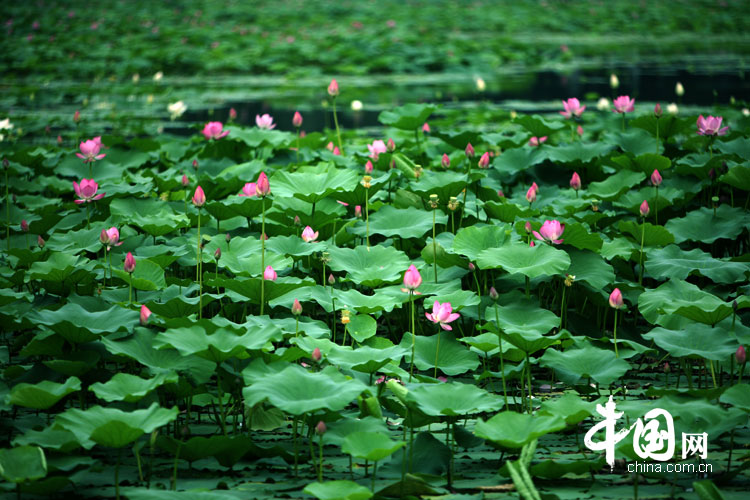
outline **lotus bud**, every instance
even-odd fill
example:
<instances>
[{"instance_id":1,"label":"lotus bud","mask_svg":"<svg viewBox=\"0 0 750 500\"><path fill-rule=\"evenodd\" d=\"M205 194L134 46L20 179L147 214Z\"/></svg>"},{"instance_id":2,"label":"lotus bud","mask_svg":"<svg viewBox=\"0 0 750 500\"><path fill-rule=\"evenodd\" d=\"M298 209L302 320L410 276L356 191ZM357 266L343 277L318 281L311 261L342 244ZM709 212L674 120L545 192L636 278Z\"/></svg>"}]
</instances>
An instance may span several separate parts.
<instances>
[{"instance_id":1,"label":"lotus bud","mask_svg":"<svg viewBox=\"0 0 750 500\"><path fill-rule=\"evenodd\" d=\"M465 153L468 158L473 158L475 154L475 151L471 143L468 143L465 149Z\"/></svg>"},{"instance_id":2,"label":"lotus bud","mask_svg":"<svg viewBox=\"0 0 750 500\"><path fill-rule=\"evenodd\" d=\"M311 356L312 360L316 362L317 363L321 361L322 357L321 351L317 346L312 352Z\"/></svg>"},{"instance_id":3,"label":"lotus bud","mask_svg":"<svg viewBox=\"0 0 750 500\"><path fill-rule=\"evenodd\" d=\"M100 235L100 242L102 245L106 245L109 243L110 239L109 240L109 235L106 229L102 228Z\"/></svg>"},{"instance_id":4,"label":"lotus bud","mask_svg":"<svg viewBox=\"0 0 750 500\"><path fill-rule=\"evenodd\" d=\"M336 281L335 277L332 273L330 274L329 275L327 280L330 286L334 285Z\"/></svg>"},{"instance_id":5,"label":"lotus bud","mask_svg":"<svg viewBox=\"0 0 750 500\"><path fill-rule=\"evenodd\" d=\"M320 436L321 436L325 433L327 429L325 424L323 421L319 421L317 425L315 427L315 432Z\"/></svg>"},{"instance_id":6,"label":"lotus bud","mask_svg":"<svg viewBox=\"0 0 750 500\"><path fill-rule=\"evenodd\" d=\"M306 226L304 230L302 232L301 237L306 243L313 242L318 238L319 232L313 230L310 226Z\"/></svg>"},{"instance_id":7,"label":"lotus bud","mask_svg":"<svg viewBox=\"0 0 750 500\"><path fill-rule=\"evenodd\" d=\"M199 208L203 206L206 202L206 198L204 192L201 187L202 186L197 186L197 187L192 198L192 202L195 206Z\"/></svg>"},{"instance_id":8,"label":"lotus bud","mask_svg":"<svg viewBox=\"0 0 750 500\"><path fill-rule=\"evenodd\" d=\"M185 175L183 175L181 181L181 183L183 187L187 187L189 184L189 180L187 176Z\"/></svg>"},{"instance_id":9,"label":"lotus bud","mask_svg":"<svg viewBox=\"0 0 750 500\"><path fill-rule=\"evenodd\" d=\"M229 120L232 121L237 119L237 112L232 106L229 111Z\"/></svg>"},{"instance_id":10,"label":"lotus bud","mask_svg":"<svg viewBox=\"0 0 750 500\"><path fill-rule=\"evenodd\" d=\"M649 213L650 212L650 208L646 200L644 200L640 206L639 210L642 217L646 217Z\"/></svg>"},{"instance_id":11,"label":"lotus bud","mask_svg":"<svg viewBox=\"0 0 750 500\"><path fill-rule=\"evenodd\" d=\"M715 176L715 169L713 168L711 168L708 173L708 175L709 179L713 180Z\"/></svg>"},{"instance_id":12,"label":"lotus bud","mask_svg":"<svg viewBox=\"0 0 750 500\"><path fill-rule=\"evenodd\" d=\"M444 153L441 159L441 163L442 167L447 169L448 168L450 167L450 159L448 155Z\"/></svg>"},{"instance_id":13,"label":"lotus bud","mask_svg":"<svg viewBox=\"0 0 750 500\"><path fill-rule=\"evenodd\" d=\"M660 118L662 116L663 112L660 103L657 103L654 108L654 114L656 118Z\"/></svg>"},{"instance_id":14,"label":"lotus bud","mask_svg":"<svg viewBox=\"0 0 750 500\"><path fill-rule=\"evenodd\" d=\"M431 131L429 124L426 122L425 122L422 127L423 134L424 133L430 133Z\"/></svg>"},{"instance_id":15,"label":"lotus bud","mask_svg":"<svg viewBox=\"0 0 750 500\"><path fill-rule=\"evenodd\" d=\"M300 128L303 122L303 118L299 111L295 111L292 122L294 127L296 128Z\"/></svg>"},{"instance_id":16,"label":"lotus bud","mask_svg":"<svg viewBox=\"0 0 750 500\"><path fill-rule=\"evenodd\" d=\"M499 295L497 291L494 286L490 288L489 293L491 300L496 301L499 299Z\"/></svg>"},{"instance_id":17,"label":"lotus bud","mask_svg":"<svg viewBox=\"0 0 750 500\"><path fill-rule=\"evenodd\" d=\"M532 239L529 243L529 247L533 247L531 248L535 247L535 243Z\"/></svg>"},{"instance_id":18,"label":"lotus bud","mask_svg":"<svg viewBox=\"0 0 750 500\"><path fill-rule=\"evenodd\" d=\"M145 304L141 306L140 313L140 324L144 326L148 323L148 320L151 314L152 314L150 310L147 308Z\"/></svg>"},{"instance_id":19,"label":"lotus bud","mask_svg":"<svg viewBox=\"0 0 750 500\"><path fill-rule=\"evenodd\" d=\"M334 79L332 79L329 85L327 90L328 94L332 97L335 97L339 95L339 87L337 81Z\"/></svg>"},{"instance_id":20,"label":"lotus bud","mask_svg":"<svg viewBox=\"0 0 750 500\"><path fill-rule=\"evenodd\" d=\"M480 158L478 165L479 168L488 168L489 164L489 152L485 152Z\"/></svg>"},{"instance_id":21,"label":"lotus bud","mask_svg":"<svg viewBox=\"0 0 750 500\"><path fill-rule=\"evenodd\" d=\"M362 209L360 205L356 205L355 208L355 217L360 218L362 217Z\"/></svg>"},{"instance_id":22,"label":"lotus bud","mask_svg":"<svg viewBox=\"0 0 750 500\"><path fill-rule=\"evenodd\" d=\"M37 241L39 248L43 248L44 247L46 243L44 239L40 236L42 235L38 235Z\"/></svg>"},{"instance_id":23,"label":"lotus bud","mask_svg":"<svg viewBox=\"0 0 750 500\"><path fill-rule=\"evenodd\" d=\"M472 263L471 262L468 264L468 268L470 272L474 272L476 270L476 266Z\"/></svg>"},{"instance_id":24,"label":"lotus bud","mask_svg":"<svg viewBox=\"0 0 750 500\"><path fill-rule=\"evenodd\" d=\"M270 194L270 186L268 178L265 172L261 172L258 178L256 185L256 194L259 196L264 197Z\"/></svg>"},{"instance_id":25,"label":"lotus bud","mask_svg":"<svg viewBox=\"0 0 750 500\"><path fill-rule=\"evenodd\" d=\"M666 373L670 373L670 370L671 372L670 366L668 362L665 362L663 367L663 371Z\"/></svg>"},{"instance_id":26,"label":"lotus bud","mask_svg":"<svg viewBox=\"0 0 750 500\"><path fill-rule=\"evenodd\" d=\"M531 233L532 231L532 227L530 223L530 221L527 221L524 226L524 228L527 233Z\"/></svg>"},{"instance_id":27,"label":"lotus bud","mask_svg":"<svg viewBox=\"0 0 750 500\"><path fill-rule=\"evenodd\" d=\"M301 315L302 311L302 307L298 299L295 299L292 306L291 311L293 315L297 316Z\"/></svg>"},{"instance_id":28,"label":"lotus bud","mask_svg":"<svg viewBox=\"0 0 750 500\"><path fill-rule=\"evenodd\" d=\"M662 178L660 174L656 168L651 175L650 179L652 184L653 185L658 187L662 182Z\"/></svg>"},{"instance_id":29,"label":"lotus bud","mask_svg":"<svg viewBox=\"0 0 750 500\"><path fill-rule=\"evenodd\" d=\"M131 252L128 252L125 259L124 264L124 270L129 273L133 273L135 269L136 265L136 262L134 257Z\"/></svg>"},{"instance_id":30,"label":"lotus bud","mask_svg":"<svg viewBox=\"0 0 750 500\"><path fill-rule=\"evenodd\" d=\"M57 139L57 144L60 145L62 144L63 140L60 134L59 136L58 134Z\"/></svg>"},{"instance_id":31,"label":"lotus bud","mask_svg":"<svg viewBox=\"0 0 750 500\"><path fill-rule=\"evenodd\" d=\"M390 153L394 152L396 147L394 142L392 138L389 138L387 142L387 152L391 152Z\"/></svg>"},{"instance_id":32,"label":"lotus bud","mask_svg":"<svg viewBox=\"0 0 750 500\"><path fill-rule=\"evenodd\" d=\"M609 297L609 302L610 306L616 309L621 309L624 305L623 298L619 288L615 288Z\"/></svg>"},{"instance_id":33,"label":"lotus bud","mask_svg":"<svg viewBox=\"0 0 750 500\"><path fill-rule=\"evenodd\" d=\"M582 126L580 125L579 124L576 130L577 134L581 137L583 136L584 132L584 130Z\"/></svg>"},{"instance_id":34,"label":"lotus bud","mask_svg":"<svg viewBox=\"0 0 750 500\"><path fill-rule=\"evenodd\" d=\"M611 89L617 89L619 86L619 80L617 76L613 72L610 76L610 81L609 81Z\"/></svg>"},{"instance_id":35,"label":"lotus bud","mask_svg":"<svg viewBox=\"0 0 750 500\"><path fill-rule=\"evenodd\" d=\"M272 266L267 266L264 272L263 276L264 280L272 281L276 281L277 277L277 273L275 271Z\"/></svg>"},{"instance_id":36,"label":"lotus bud","mask_svg":"<svg viewBox=\"0 0 750 500\"><path fill-rule=\"evenodd\" d=\"M219 247L217 247L214 253L214 258L217 262L221 257L221 248Z\"/></svg>"},{"instance_id":37,"label":"lotus bud","mask_svg":"<svg viewBox=\"0 0 750 500\"><path fill-rule=\"evenodd\" d=\"M192 163L193 168L196 170L199 168L199 161L198 163L197 159L194 159Z\"/></svg>"},{"instance_id":38,"label":"lotus bud","mask_svg":"<svg viewBox=\"0 0 750 500\"><path fill-rule=\"evenodd\" d=\"M740 345L737 350L735 354L735 356L737 361L740 365L745 363L746 359L746 353L745 349L743 345Z\"/></svg>"},{"instance_id":39,"label":"lotus bud","mask_svg":"<svg viewBox=\"0 0 750 500\"><path fill-rule=\"evenodd\" d=\"M74 113L73 120L75 123L79 123L81 119L81 116L79 110L76 110Z\"/></svg>"},{"instance_id":40,"label":"lotus bud","mask_svg":"<svg viewBox=\"0 0 750 500\"><path fill-rule=\"evenodd\" d=\"M403 282L406 289L411 291L415 290L420 286L422 282L422 278L417 268L412 264L407 270L404 276Z\"/></svg>"},{"instance_id":41,"label":"lotus bud","mask_svg":"<svg viewBox=\"0 0 750 500\"><path fill-rule=\"evenodd\" d=\"M675 86L675 94L680 97L684 95L685 91L685 90L681 82L677 82Z\"/></svg>"},{"instance_id":42,"label":"lotus bud","mask_svg":"<svg viewBox=\"0 0 750 500\"><path fill-rule=\"evenodd\" d=\"M23 232L27 232L29 231L29 227L28 223L25 219L23 220L22 220L20 225L21 229Z\"/></svg>"},{"instance_id":43,"label":"lotus bud","mask_svg":"<svg viewBox=\"0 0 750 500\"><path fill-rule=\"evenodd\" d=\"M732 303L733 312L736 314L738 307L738 305L736 300L735 298Z\"/></svg>"},{"instance_id":44,"label":"lotus bud","mask_svg":"<svg viewBox=\"0 0 750 500\"><path fill-rule=\"evenodd\" d=\"M504 192L500 189L497 193L498 197L503 198L505 198Z\"/></svg>"},{"instance_id":45,"label":"lotus bud","mask_svg":"<svg viewBox=\"0 0 750 500\"><path fill-rule=\"evenodd\" d=\"M225 238L225 239L227 243L228 245L231 239L230 233L226 233Z\"/></svg>"},{"instance_id":46,"label":"lotus bud","mask_svg":"<svg viewBox=\"0 0 750 500\"><path fill-rule=\"evenodd\" d=\"M537 193L539 192L539 188L536 182L533 182L531 186L534 190L536 194Z\"/></svg>"},{"instance_id":47,"label":"lotus bud","mask_svg":"<svg viewBox=\"0 0 750 500\"><path fill-rule=\"evenodd\" d=\"M528 190L526 194L526 199L529 203L533 203L536 199L537 197L536 190L535 190L532 185Z\"/></svg>"},{"instance_id":48,"label":"lotus bud","mask_svg":"<svg viewBox=\"0 0 750 500\"><path fill-rule=\"evenodd\" d=\"M370 174L372 173L374 168L372 162L369 160L368 160L365 166L365 172L366 174Z\"/></svg>"},{"instance_id":49,"label":"lotus bud","mask_svg":"<svg viewBox=\"0 0 750 500\"><path fill-rule=\"evenodd\" d=\"M576 191L580 190L581 188L581 180L579 174L576 172L574 172L571 178L570 183L570 187Z\"/></svg>"}]
</instances>

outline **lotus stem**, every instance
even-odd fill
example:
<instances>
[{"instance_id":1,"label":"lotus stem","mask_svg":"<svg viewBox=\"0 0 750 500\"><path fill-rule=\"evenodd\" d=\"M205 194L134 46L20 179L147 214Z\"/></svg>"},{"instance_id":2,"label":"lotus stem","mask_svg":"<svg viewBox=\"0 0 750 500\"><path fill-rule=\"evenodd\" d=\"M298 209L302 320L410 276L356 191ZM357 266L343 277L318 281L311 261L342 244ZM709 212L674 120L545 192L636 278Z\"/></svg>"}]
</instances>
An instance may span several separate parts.
<instances>
[{"instance_id":1,"label":"lotus stem","mask_svg":"<svg viewBox=\"0 0 750 500\"><path fill-rule=\"evenodd\" d=\"M323 482L322 476L323 468L323 444L322 442L323 436L321 433L319 436L319 452L318 475L318 482Z\"/></svg>"},{"instance_id":2,"label":"lotus stem","mask_svg":"<svg viewBox=\"0 0 750 500\"><path fill-rule=\"evenodd\" d=\"M530 298L530 280L528 276L525 276L525 287L526 297L527 299Z\"/></svg>"},{"instance_id":3,"label":"lotus stem","mask_svg":"<svg viewBox=\"0 0 750 500\"><path fill-rule=\"evenodd\" d=\"M410 382L412 381L414 368L415 346L416 333L415 330L415 314L414 295L414 291L410 289L409 293L411 310L411 328L412 338L411 359L409 381Z\"/></svg>"},{"instance_id":4,"label":"lotus stem","mask_svg":"<svg viewBox=\"0 0 750 500\"><path fill-rule=\"evenodd\" d=\"M437 270L437 265L436 242L436 212L437 208L434 208L433 211L432 236L433 257L434 279L436 285L438 281Z\"/></svg>"},{"instance_id":5,"label":"lotus stem","mask_svg":"<svg viewBox=\"0 0 750 500\"><path fill-rule=\"evenodd\" d=\"M217 363L217 369L216 373L217 381L217 391L218 399L220 410L220 418L219 422L223 435L226 436L227 434L225 422L225 408L223 402L223 392L221 386L221 376L218 370L219 367Z\"/></svg>"},{"instance_id":6,"label":"lotus stem","mask_svg":"<svg viewBox=\"0 0 750 500\"><path fill-rule=\"evenodd\" d=\"M614 346L615 350L616 358L619 358L618 350L617 345L617 322L618 310L619 309L615 308L614 315Z\"/></svg>"},{"instance_id":7,"label":"lotus stem","mask_svg":"<svg viewBox=\"0 0 750 500\"><path fill-rule=\"evenodd\" d=\"M571 142L575 142L575 125L573 121L571 121Z\"/></svg>"},{"instance_id":8,"label":"lotus stem","mask_svg":"<svg viewBox=\"0 0 750 500\"><path fill-rule=\"evenodd\" d=\"M658 225L658 202L659 198L658 191L658 186L655 186L655 199L656 199L654 207L655 211L655 224Z\"/></svg>"},{"instance_id":9,"label":"lotus stem","mask_svg":"<svg viewBox=\"0 0 750 500\"><path fill-rule=\"evenodd\" d=\"M202 319L202 283L201 260L202 255L201 248L200 221L201 211L198 207L198 221L197 244L197 258L196 263L197 279L199 286L199 319Z\"/></svg>"},{"instance_id":10,"label":"lotus stem","mask_svg":"<svg viewBox=\"0 0 750 500\"><path fill-rule=\"evenodd\" d=\"M129 273L129 304L133 305L132 304L132 273L133 272Z\"/></svg>"},{"instance_id":11,"label":"lotus stem","mask_svg":"<svg viewBox=\"0 0 750 500\"><path fill-rule=\"evenodd\" d=\"M564 328L564 324L565 304L565 298L566 286L564 282L562 288L562 293L560 310L561 328Z\"/></svg>"},{"instance_id":12,"label":"lotus stem","mask_svg":"<svg viewBox=\"0 0 750 500\"><path fill-rule=\"evenodd\" d=\"M301 128L297 127L296 142L296 162L295 162L298 167L299 164L299 159L300 139L300 129Z\"/></svg>"},{"instance_id":13,"label":"lotus stem","mask_svg":"<svg viewBox=\"0 0 750 500\"><path fill-rule=\"evenodd\" d=\"M530 359L528 351L526 354L527 368L526 372L527 378L528 394L529 410L529 414L533 413L532 389L531 374L531 366Z\"/></svg>"},{"instance_id":14,"label":"lotus stem","mask_svg":"<svg viewBox=\"0 0 750 500\"><path fill-rule=\"evenodd\" d=\"M120 500L119 481L119 470L121 458L121 448L118 448L116 464L115 471L115 486L116 500Z\"/></svg>"},{"instance_id":15,"label":"lotus stem","mask_svg":"<svg viewBox=\"0 0 750 500\"><path fill-rule=\"evenodd\" d=\"M622 130L624 133L625 129L625 125L626 117L625 119L625 114L623 111L622 116Z\"/></svg>"},{"instance_id":16,"label":"lotus stem","mask_svg":"<svg viewBox=\"0 0 750 500\"><path fill-rule=\"evenodd\" d=\"M501 332L500 330L499 317L497 303L494 307L495 313L496 324L498 331L499 348L500 362L503 390L505 408L506 410L508 406L507 395L506 380L504 370L504 357Z\"/></svg>"},{"instance_id":17,"label":"lotus stem","mask_svg":"<svg viewBox=\"0 0 750 500\"><path fill-rule=\"evenodd\" d=\"M173 467L173 471L171 479L171 490L176 491L176 486L178 466L179 458L182 445L182 441L178 441L178 445L176 453Z\"/></svg>"},{"instance_id":18,"label":"lotus stem","mask_svg":"<svg viewBox=\"0 0 750 500\"><path fill-rule=\"evenodd\" d=\"M264 274L265 270L265 197L262 197L262 229L260 238L262 250L261 255L261 286L260 315L262 316L264 312L264 300L265 278Z\"/></svg>"},{"instance_id":19,"label":"lotus stem","mask_svg":"<svg viewBox=\"0 0 750 500\"><path fill-rule=\"evenodd\" d=\"M298 337L299 329L299 316L295 316L296 321L295 330L295 337Z\"/></svg>"},{"instance_id":20,"label":"lotus stem","mask_svg":"<svg viewBox=\"0 0 750 500\"><path fill-rule=\"evenodd\" d=\"M295 478L298 477L298 454L299 456L298 435L297 429L298 423L298 417L294 415L293 420L293 436L294 458L294 472Z\"/></svg>"},{"instance_id":21,"label":"lotus stem","mask_svg":"<svg viewBox=\"0 0 750 500\"><path fill-rule=\"evenodd\" d=\"M642 285L643 275L643 250L645 235L645 217L642 221L642 234L640 247L639 268L639 285Z\"/></svg>"},{"instance_id":22,"label":"lotus stem","mask_svg":"<svg viewBox=\"0 0 750 500\"><path fill-rule=\"evenodd\" d=\"M371 489L374 493L375 489L375 481L377 472L377 468L378 460L374 461L373 470L371 477ZM321 480L319 479L319 481L323 481Z\"/></svg>"},{"instance_id":23,"label":"lotus stem","mask_svg":"<svg viewBox=\"0 0 750 500\"><path fill-rule=\"evenodd\" d=\"M87 225L87 229L90 229L90 207L89 203L86 203L86 207Z\"/></svg>"},{"instance_id":24,"label":"lotus stem","mask_svg":"<svg viewBox=\"0 0 750 500\"><path fill-rule=\"evenodd\" d=\"M659 119L657 116L656 125L656 153L658 156L659 152Z\"/></svg>"},{"instance_id":25,"label":"lotus stem","mask_svg":"<svg viewBox=\"0 0 750 500\"><path fill-rule=\"evenodd\" d=\"M333 97L333 112L334 120L337 136L339 148L340 153L343 155L344 153L339 126L337 118L336 103L336 99L337 98Z\"/></svg>"},{"instance_id":26,"label":"lotus stem","mask_svg":"<svg viewBox=\"0 0 750 500\"><path fill-rule=\"evenodd\" d=\"M707 361L710 365L710 369L714 388L717 388L717 384L716 380L714 367L713 362L712 360L707 360Z\"/></svg>"},{"instance_id":27,"label":"lotus stem","mask_svg":"<svg viewBox=\"0 0 750 500\"><path fill-rule=\"evenodd\" d=\"M369 190L370 189L366 188L365 212L366 220L366 241L367 247L369 250L370 245L369 234Z\"/></svg>"},{"instance_id":28,"label":"lotus stem","mask_svg":"<svg viewBox=\"0 0 750 500\"><path fill-rule=\"evenodd\" d=\"M437 378L438 360L439 354L440 334L440 330L438 330L437 338L436 351L435 361L434 374L434 378Z\"/></svg>"}]
</instances>

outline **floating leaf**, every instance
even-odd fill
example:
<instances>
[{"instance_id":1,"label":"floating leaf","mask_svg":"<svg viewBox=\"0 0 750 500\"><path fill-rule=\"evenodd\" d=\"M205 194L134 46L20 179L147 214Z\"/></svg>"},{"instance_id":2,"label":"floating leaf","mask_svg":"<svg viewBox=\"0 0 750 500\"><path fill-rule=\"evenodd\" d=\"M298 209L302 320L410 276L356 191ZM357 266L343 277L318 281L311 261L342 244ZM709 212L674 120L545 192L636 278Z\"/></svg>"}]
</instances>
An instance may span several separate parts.
<instances>
[{"instance_id":1,"label":"floating leaf","mask_svg":"<svg viewBox=\"0 0 750 500\"><path fill-rule=\"evenodd\" d=\"M42 410L48 409L69 394L81 390L81 385L80 380L76 377L70 377L62 384L60 384L47 380L35 384L21 383L14 386L8 398L8 402L13 405Z\"/></svg>"},{"instance_id":2,"label":"floating leaf","mask_svg":"<svg viewBox=\"0 0 750 500\"><path fill-rule=\"evenodd\" d=\"M410 262L405 253L390 247L379 245L368 248L360 245L353 249L334 247L330 248L330 268L334 271L347 271L347 277L356 283L371 287L379 286L384 283L393 283L401 280L403 272L408 268Z\"/></svg>"},{"instance_id":3,"label":"floating leaf","mask_svg":"<svg viewBox=\"0 0 750 500\"><path fill-rule=\"evenodd\" d=\"M540 360L540 365L554 369L559 378L569 384L576 384L582 379L590 378L602 385L608 385L625 374L630 369L630 365L623 359L618 359L613 351L597 348L587 343L584 347L569 349L563 352L552 349L547 350Z\"/></svg>"},{"instance_id":4,"label":"floating leaf","mask_svg":"<svg viewBox=\"0 0 750 500\"><path fill-rule=\"evenodd\" d=\"M750 223L750 215L740 207L732 208L725 204L719 206L715 211L705 207L689 212L685 217L670 219L665 226L675 237L675 243L681 243L685 241L698 241L704 243L712 243L719 239L736 239Z\"/></svg>"},{"instance_id":5,"label":"floating leaf","mask_svg":"<svg viewBox=\"0 0 750 500\"><path fill-rule=\"evenodd\" d=\"M349 454L356 458L373 461L378 461L389 456L407 444L403 441L392 441L387 434L376 432L355 432L346 436L342 445L342 452Z\"/></svg>"},{"instance_id":6,"label":"floating leaf","mask_svg":"<svg viewBox=\"0 0 750 500\"><path fill-rule=\"evenodd\" d=\"M315 482L308 485L304 488L303 492L320 500L367 500L374 495L369 489L349 480L336 480L323 483Z\"/></svg>"},{"instance_id":7,"label":"floating leaf","mask_svg":"<svg viewBox=\"0 0 750 500\"><path fill-rule=\"evenodd\" d=\"M564 429L566 425L564 420L556 415L531 415L518 413L510 411L504 411L485 421L478 419L474 432L478 436L491 442L500 447L513 449L520 448L532 441L546 434Z\"/></svg>"},{"instance_id":8,"label":"floating leaf","mask_svg":"<svg viewBox=\"0 0 750 500\"><path fill-rule=\"evenodd\" d=\"M679 330L674 330L658 327L643 335L643 339L652 340L658 346L674 357L686 357L707 359L717 361L726 359L737 350L738 342L727 336L727 332L721 327L711 328L710 326L697 323L691 323Z\"/></svg>"},{"instance_id":9,"label":"floating leaf","mask_svg":"<svg viewBox=\"0 0 750 500\"><path fill-rule=\"evenodd\" d=\"M533 247L521 243L517 243L494 249L488 249L481 252L477 259L478 266L482 269L488 269L501 268L511 274L519 273L531 278L546 275L554 275L562 273L567 270L570 265L570 259L566 252L554 248L546 244L540 244Z\"/></svg>"},{"instance_id":10,"label":"floating leaf","mask_svg":"<svg viewBox=\"0 0 750 500\"><path fill-rule=\"evenodd\" d=\"M36 446L22 446L10 449L0 449L0 475L7 481L14 483L22 483L26 481L34 481L42 478L47 475L47 464L44 452L42 449Z\"/></svg>"}]
</instances>

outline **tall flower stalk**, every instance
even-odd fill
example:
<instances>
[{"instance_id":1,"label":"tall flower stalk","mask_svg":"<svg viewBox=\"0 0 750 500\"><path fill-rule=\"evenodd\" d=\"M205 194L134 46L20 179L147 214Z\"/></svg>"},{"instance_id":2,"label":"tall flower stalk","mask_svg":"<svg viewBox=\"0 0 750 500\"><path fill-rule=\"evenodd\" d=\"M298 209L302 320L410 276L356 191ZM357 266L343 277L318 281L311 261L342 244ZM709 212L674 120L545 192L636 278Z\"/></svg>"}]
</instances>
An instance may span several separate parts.
<instances>
[{"instance_id":1,"label":"tall flower stalk","mask_svg":"<svg viewBox=\"0 0 750 500\"><path fill-rule=\"evenodd\" d=\"M649 214L650 210L649 206L646 200L644 200L639 209L642 220L642 231L640 248L639 267L639 285L642 285L643 275L643 250L645 235L645 217Z\"/></svg>"},{"instance_id":2,"label":"tall flower stalk","mask_svg":"<svg viewBox=\"0 0 750 500\"><path fill-rule=\"evenodd\" d=\"M609 302L610 306L615 309L614 316L614 325L613 332L615 353L617 358L619 358L618 350L617 345L617 330L618 310L624 306L624 303L622 295L619 289L615 288L611 294L610 293Z\"/></svg>"},{"instance_id":3,"label":"tall flower stalk","mask_svg":"<svg viewBox=\"0 0 750 500\"><path fill-rule=\"evenodd\" d=\"M199 319L202 319L202 250L200 229L201 225L201 207L206 203L206 198L201 186L197 186L194 194L192 198L192 202L198 211L197 242L196 271L196 279L199 285Z\"/></svg>"},{"instance_id":4,"label":"tall flower stalk","mask_svg":"<svg viewBox=\"0 0 750 500\"><path fill-rule=\"evenodd\" d=\"M659 225L658 224L658 204L659 198L658 189L663 180L660 174L656 168L651 175L650 179L652 184L655 188L655 224Z\"/></svg>"},{"instance_id":5,"label":"tall flower stalk","mask_svg":"<svg viewBox=\"0 0 750 500\"><path fill-rule=\"evenodd\" d=\"M333 78L327 89L328 93L332 98L333 113L338 143L340 153L343 155L344 153L339 126L337 118L336 103L336 98L339 94L339 89L337 81Z\"/></svg>"},{"instance_id":6,"label":"tall flower stalk","mask_svg":"<svg viewBox=\"0 0 750 500\"><path fill-rule=\"evenodd\" d=\"M369 189L371 186L372 177L368 175L364 175L361 183L365 189L365 208L366 230L366 240L367 248L370 249L369 230Z\"/></svg>"},{"instance_id":7,"label":"tall flower stalk","mask_svg":"<svg viewBox=\"0 0 750 500\"><path fill-rule=\"evenodd\" d=\"M268 194L270 194L270 186L268 178L264 172L261 172L256 183L256 194L261 197L262 203L262 213L261 242L261 269L263 273L266 268L265 263L265 241L266 237L265 230L265 199ZM264 311L265 298L264 294L265 288L265 277L261 281L261 295L260 314L263 315Z\"/></svg>"},{"instance_id":8,"label":"tall flower stalk","mask_svg":"<svg viewBox=\"0 0 750 500\"><path fill-rule=\"evenodd\" d=\"M507 409L508 405L507 394L507 390L504 366L504 356L501 329L499 321L499 315L497 302L499 295L494 287L491 287L489 293L490 297L495 303L494 307L497 332L499 344L500 367L502 380L503 391L505 408Z\"/></svg>"},{"instance_id":9,"label":"tall flower stalk","mask_svg":"<svg viewBox=\"0 0 750 500\"><path fill-rule=\"evenodd\" d=\"M132 275L134 271L136 266L136 262L134 257L131 252L128 252L125 259L123 267L125 271L129 274L129 304L132 304Z\"/></svg>"},{"instance_id":10,"label":"tall flower stalk","mask_svg":"<svg viewBox=\"0 0 750 500\"><path fill-rule=\"evenodd\" d=\"M436 238L436 213L438 205L438 198L437 194L432 194L429 196L430 200L430 205L433 211L432 232L433 261L434 277L434 281L437 285L438 280L437 267Z\"/></svg>"},{"instance_id":11,"label":"tall flower stalk","mask_svg":"<svg viewBox=\"0 0 750 500\"><path fill-rule=\"evenodd\" d=\"M415 340L416 336L415 327L415 314L414 295L419 292L415 292L422 282L422 278L416 267L412 263L405 273L403 281L405 288L401 289L409 293L409 298L411 314L411 329L412 337L411 360L409 381L411 382L413 375L415 348Z\"/></svg>"},{"instance_id":12,"label":"tall flower stalk","mask_svg":"<svg viewBox=\"0 0 750 500\"><path fill-rule=\"evenodd\" d=\"M451 303L447 302L441 304L436 300L433 305L432 313L425 313L426 317L434 323L439 325L441 329L450 331L452 328L448 323L452 322L461 316L457 313L453 313ZM440 330L438 330L434 371L434 377L436 378L437 374L439 355Z\"/></svg>"}]
</instances>

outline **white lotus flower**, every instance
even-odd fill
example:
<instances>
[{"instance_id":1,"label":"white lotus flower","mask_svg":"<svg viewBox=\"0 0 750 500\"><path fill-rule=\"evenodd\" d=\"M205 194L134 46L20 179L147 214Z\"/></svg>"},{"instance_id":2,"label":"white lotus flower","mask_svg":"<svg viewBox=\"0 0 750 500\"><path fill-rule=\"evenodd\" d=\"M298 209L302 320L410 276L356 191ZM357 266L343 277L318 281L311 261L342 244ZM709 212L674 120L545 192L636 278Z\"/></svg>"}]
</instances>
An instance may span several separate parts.
<instances>
[{"instance_id":1,"label":"white lotus flower","mask_svg":"<svg viewBox=\"0 0 750 500\"><path fill-rule=\"evenodd\" d=\"M171 115L171 119L174 120L182 115L188 108L182 100L169 104L167 108Z\"/></svg>"}]
</instances>

